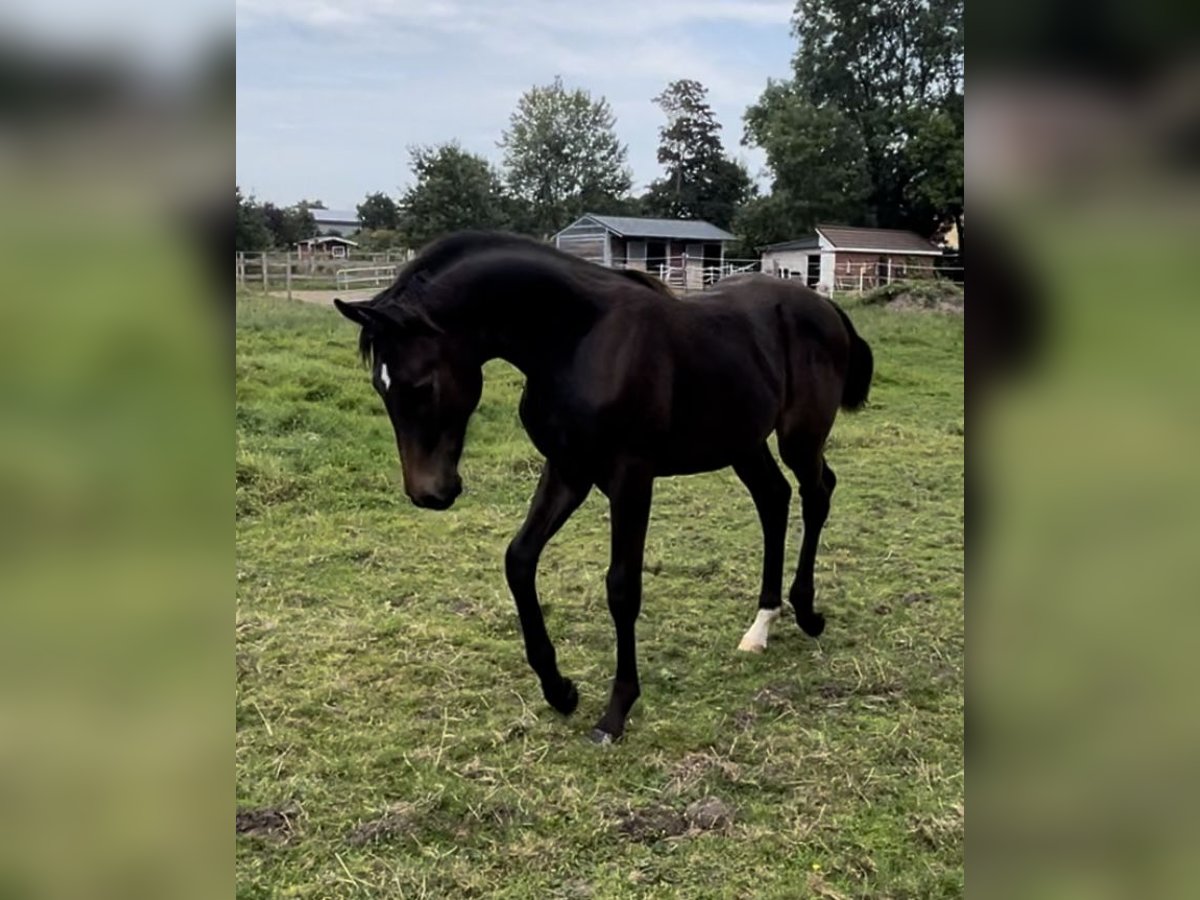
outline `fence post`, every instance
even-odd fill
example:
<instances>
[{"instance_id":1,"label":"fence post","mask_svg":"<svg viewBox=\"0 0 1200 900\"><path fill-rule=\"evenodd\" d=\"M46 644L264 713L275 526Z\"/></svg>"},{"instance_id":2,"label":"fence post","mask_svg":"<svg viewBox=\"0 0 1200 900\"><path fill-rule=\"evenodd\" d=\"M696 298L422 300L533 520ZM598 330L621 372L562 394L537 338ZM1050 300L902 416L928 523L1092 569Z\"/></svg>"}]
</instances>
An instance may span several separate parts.
<instances>
[{"instance_id":1,"label":"fence post","mask_svg":"<svg viewBox=\"0 0 1200 900\"><path fill-rule=\"evenodd\" d=\"M861 295L864 291L865 264L860 264L859 282L859 286L858 291Z\"/></svg>"},{"instance_id":2,"label":"fence post","mask_svg":"<svg viewBox=\"0 0 1200 900\"><path fill-rule=\"evenodd\" d=\"M268 269L267 254L264 252L260 254L260 258L263 292L265 293L269 292L269 280Z\"/></svg>"},{"instance_id":3,"label":"fence post","mask_svg":"<svg viewBox=\"0 0 1200 900\"><path fill-rule=\"evenodd\" d=\"M292 301L292 271L291 250L289 246L286 256L286 270L285 277L287 300Z\"/></svg>"},{"instance_id":4,"label":"fence post","mask_svg":"<svg viewBox=\"0 0 1200 900\"><path fill-rule=\"evenodd\" d=\"M887 282L890 286L892 279L892 271L893 261L891 257L889 257L887 267Z\"/></svg>"},{"instance_id":5,"label":"fence post","mask_svg":"<svg viewBox=\"0 0 1200 900\"><path fill-rule=\"evenodd\" d=\"M245 267L244 252L237 252L235 266L237 279L239 286L244 287L245 285Z\"/></svg>"}]
</instances>

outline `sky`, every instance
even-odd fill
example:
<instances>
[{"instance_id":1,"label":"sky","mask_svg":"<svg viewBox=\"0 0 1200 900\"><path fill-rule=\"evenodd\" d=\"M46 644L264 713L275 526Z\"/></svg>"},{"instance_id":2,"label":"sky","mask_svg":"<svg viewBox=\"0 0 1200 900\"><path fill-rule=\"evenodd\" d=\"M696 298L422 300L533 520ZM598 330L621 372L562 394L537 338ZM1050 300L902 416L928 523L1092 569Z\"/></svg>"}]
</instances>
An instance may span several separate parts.
<instances>
[{"instance_id":1,"label":"sky","mask_svg":"<svg viewBox=\"0 0 1200 900\"><path fill-rule=\"evenodd\" d=\"M627 146L636 194L662 173L655 158L663 113L650 101L672 80L691 77L707 86L727 152L745 162L761 184L768 184L762 151L742 146L742 115L771 79L788 78L794 41L789 32L794 0L610 0L593 3L552 0L237 0L237 180L244 192L279 205L319 199L332 209L353 209L369 192L382 191L396 197L411 183L408 147L454 141L499 165L502 155L496 145L521 94L560 75L568 88L580 87L607 99L615 113L617 135Z\"/></svg>"}]
</instances>

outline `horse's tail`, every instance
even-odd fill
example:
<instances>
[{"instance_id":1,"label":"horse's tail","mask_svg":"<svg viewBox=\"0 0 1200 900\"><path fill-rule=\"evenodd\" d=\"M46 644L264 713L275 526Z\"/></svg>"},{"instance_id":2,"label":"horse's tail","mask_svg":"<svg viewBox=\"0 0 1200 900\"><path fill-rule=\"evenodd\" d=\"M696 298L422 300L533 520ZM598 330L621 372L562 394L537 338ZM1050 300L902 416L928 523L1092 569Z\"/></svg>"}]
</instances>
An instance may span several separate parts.
<instances>
[{"instance_id":1,"label":"horse's tail","mask_svg":"<svg viewBox=\"0 0 1200 900\"><path fill-rule=\"evenodd\" d=\"M848 369L843 387L841 407L848 410L858 410L866 403L873 374L873 355L869 345L859 336L847 314L837 304L832 304L841 318L850 338L850 352Z\"/></svg>"}]
</instances>

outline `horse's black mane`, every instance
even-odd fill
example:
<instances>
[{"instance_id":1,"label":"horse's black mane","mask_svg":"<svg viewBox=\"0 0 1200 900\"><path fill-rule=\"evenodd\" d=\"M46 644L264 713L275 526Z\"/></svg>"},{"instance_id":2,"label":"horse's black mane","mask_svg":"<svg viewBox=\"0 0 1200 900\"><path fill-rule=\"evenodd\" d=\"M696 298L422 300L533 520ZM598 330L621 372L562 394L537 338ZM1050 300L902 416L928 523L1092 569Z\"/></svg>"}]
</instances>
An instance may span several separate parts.
<instances>
[{"instance_id":1,"label":"horse's black mane","mask_svg":"<svg viewBox=\"0 0 1200 900\"><path fill-rule=\"evenodd\" d=\"M505 232L483 231L464 231L445 236L425 246L401 269L393 283L371 299L370 305L382 309L404 305L416 298L412 292L421 290L424 282L467 256L493 250L512 249L527 249L560 254L555 248L530 238Z\"/></svg>"},{"instance_id":2,"label":"horse's black mane","mask_svg":"<svg viewBox=\"0 0 1200 900\"><path fill-rule=\"evenodd\" d=\"M549 244L527 237L506 232L488 231L462 231L436 240L425 247L401 269L393 283L367 302L368 306L383 314L400 328L419 327L436 333L442 330L432 319L426 304L419 301L429 296L430 281L443 271L467 257L494 251L526 252L570 266L577 271L608 278L612 277L623 278L668 297L676 296L662 281L647 273L635 270L614 270L601 267L566 253ZM359 352L365 364L370 365L374 351L374 332L365 327L359 335Z\"/></svg>"}]
</instances>

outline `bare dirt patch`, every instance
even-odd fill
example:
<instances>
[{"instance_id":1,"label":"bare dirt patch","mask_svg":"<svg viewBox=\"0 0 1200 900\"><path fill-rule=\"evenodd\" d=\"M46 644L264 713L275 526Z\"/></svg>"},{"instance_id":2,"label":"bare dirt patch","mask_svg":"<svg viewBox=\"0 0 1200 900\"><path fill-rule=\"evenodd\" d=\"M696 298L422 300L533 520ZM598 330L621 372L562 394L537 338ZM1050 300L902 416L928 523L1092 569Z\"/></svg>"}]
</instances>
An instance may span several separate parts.
<instances>
[{"instance_id":1,"label":"bare dirt patch","mask_svg":"<svg viewBox=\"0 0 1200 900\"><path fill-rule=\"evenodd\" d=\"M723 829L732 823L734 816L734 810L727 804L715 796L707 796L690 804L685 811L684 816L692 826L701 830Z\"/></svg>"},{"instance_id":2,"label":"bare dirt patch","mask_svg":"<svg viewBox=\"0 0 1200 900\"><path fill-rule=\"evenodd\" d=\"M637 810L630 810L618 823L615 830L635 841L642 842L651 842L684 834L688 828L688 823L682 814L676 810L663 806L653 806Z\"/></svg>"},{"instance_id":3,"label":"bare dirt patch","mask_svg":"<svg viewBox=\"0 0 1200 900\"><path fill-rule=\"evenodd\" d=\"M289 835L292 830L291 819L295 813L293 809L269 808L258 809L239 809L236 814L235 832L239 835L254 835L283 838Z\"/></svg>"},{"instance_id":4,"label":"bare dirt patch","mask_svg":"<svg viewBox=\"0 0 1200 900\"><path fill-rule=\"evenodd\" d=\"M683 811L664 805L655 805L627 811L618 822L615 830L633 840L646 843L709 831L725 830L734 821L734 810L727 804L715 796L706 796L688 805Z\"/></svg>"},{"instance_id":5,"label":"bare dirt patch","mask_svg":"<svg viewBox=\"0 0 1200 900\"><path fill-rule=\"evenodd\" d=\"M390 807L383 815L358 825L347 835L347 842L355 847L377 842L391 840L411 834L419 825L419 815L416 806L406 803L397 803Z\"/></svg>"}]
</instances>

